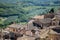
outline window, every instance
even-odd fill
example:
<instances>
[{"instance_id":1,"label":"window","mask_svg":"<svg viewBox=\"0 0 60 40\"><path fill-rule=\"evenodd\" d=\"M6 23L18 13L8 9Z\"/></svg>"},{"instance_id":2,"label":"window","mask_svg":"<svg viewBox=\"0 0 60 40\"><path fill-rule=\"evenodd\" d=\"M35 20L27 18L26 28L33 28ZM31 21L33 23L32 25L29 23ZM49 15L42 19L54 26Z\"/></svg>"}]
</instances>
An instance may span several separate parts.
<instances>
[{"instance_id":1,"label":"window","mask_svg":"<svg viewBox=\"0 0 60 40\"><path fill-rule=\"evenodd\" d=\"M43 29L41 28L44 28L40 25L42 24L36 24L38 23L33 22L33 26L37 26L35 27Z\"/></svg>"},{"instance_id":2,"label":"window","mask_svg":"<svg viewBox=\"0 0 60 40\"><path fill-rule=\"evenodd\" d=\"M60 33L60 29L53 29L55 32Z\"/></svg>"},{"instance_id":3,"label":"window","mask_svg":"<svg viewBox=\"0 0 60 40\"><path fill-rule=\"evenodd\" d=\"M59 20L59 24L60 26L60 22Z\"/></svg>"}]
</instances>

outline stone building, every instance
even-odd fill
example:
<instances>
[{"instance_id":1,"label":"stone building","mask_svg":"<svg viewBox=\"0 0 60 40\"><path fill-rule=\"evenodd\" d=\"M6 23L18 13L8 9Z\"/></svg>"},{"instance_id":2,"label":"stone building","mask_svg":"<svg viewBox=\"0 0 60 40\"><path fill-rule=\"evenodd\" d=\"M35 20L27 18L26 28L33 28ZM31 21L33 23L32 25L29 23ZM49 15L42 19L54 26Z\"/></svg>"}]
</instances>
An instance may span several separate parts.
<instances>
[{"instance_id":1,"label":"stone building","mask_svg":"<svg viewBox=\"0 0 60 40\"><path fill-rule=\"evenodd\" d=\"M37 16L36 16L32 18L31 19L28 23L28 25L27 25L29 30L37 28L37 27L34 26L33 23L34 22L37 20L44 19L44 15L39 16L41 15Z\"/></svg>"},{"instance_id":2,"label":"stone building","mask_svg":"<svg viewBox=\"0 0 60 40\"><path fill-rule=\"evenodd\" d=\"M50 18L46 18L44 19L32 20L34 21L31 20L29 24L28 22L28 28L34 29L35 28L40 28L49 27L51 24L51 19Z\"/></svg>"},{"instance_id":3,"label":"stone building","mask_svg":"<svg viewBox=\"0 0 60 40\"><path fill-rule=\"evenodd\" d=\"M55 16L52 20L52 25L60 25L60 15L55 15Z\"/></svg>"},{"instance_id":4,"label":"stone building","mask_svg":"<svg viewBox=\"0 0 60 40\"><path fill-rule=\"evenodd\" d=\"M50 39L48 40L60 40L59 37L60 39L60 26L54 26L56 27L50 26L54 28L50 28L49 34L48 38Z\"/></svg>"},{"instance_id":5,"label":"stone building","mask_svg":"<svg viewBox=\"0 0 60 40\"><path fill-rule=\"evenodd\" d=\"M45 14L44 17L45 18L52 18L50 19L54 18L55 14L54 16L54 13L47 13L49 14Z\"/></svg>"},{"instance_id":6,"label":"stone building","mask_svg":"<svg viewBox=\"0 0 60 40\"><path fill-rule=\"evenodd\" d=\"M19 28L20 29L23 29L25 27L19 24L14 23L10 25L4 30L7 30L13 32L17 32Z\"/></svg>"}]
</instances>

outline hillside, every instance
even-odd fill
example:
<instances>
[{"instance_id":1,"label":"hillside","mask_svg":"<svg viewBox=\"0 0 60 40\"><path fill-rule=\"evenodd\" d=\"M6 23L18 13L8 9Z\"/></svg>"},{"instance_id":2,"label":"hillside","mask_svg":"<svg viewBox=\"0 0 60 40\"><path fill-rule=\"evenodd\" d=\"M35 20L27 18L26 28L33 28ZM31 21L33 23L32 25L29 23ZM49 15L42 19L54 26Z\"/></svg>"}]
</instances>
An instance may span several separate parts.
<instances>
[{"instance_id":1,"label":"hillside","mask_svg":"<svg viewBox=\"0 0 60 40\"><path fill-rule=\"evenodd\" d=\"M12 22L18 22L16 23L20 22L18 23L23 22L28 22L30 18L36 15L47 14L51 8L54 8L56 12L56 10L60 7L60 1L58 0L45 0L47 1L41 0L0 0L0 17L7 20L2 21L2 19L0 19L0 23L1 22L0 24L5 24L6 24L6 25L11 23ZM16 21L13 21L14 20ZM5 23L5 22L6 22L7 23Z\"/></svg>"}]
</instances>

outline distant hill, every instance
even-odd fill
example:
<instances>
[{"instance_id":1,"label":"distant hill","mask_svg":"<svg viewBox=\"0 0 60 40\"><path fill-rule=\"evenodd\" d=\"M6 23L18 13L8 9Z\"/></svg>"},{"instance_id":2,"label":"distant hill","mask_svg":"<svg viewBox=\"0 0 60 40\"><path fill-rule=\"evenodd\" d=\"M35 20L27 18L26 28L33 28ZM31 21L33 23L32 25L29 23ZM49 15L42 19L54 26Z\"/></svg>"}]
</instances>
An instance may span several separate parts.
<instances>
[{"instance_id":1,"label":"distant hill","mask_svg":"<svg viewBox=\"0 0 60 40\"><path fill-rule=\"evenodd\" d=\"M0 0L0 2L11 3L16 3L23 2L28 4L32 4L33 6L33 4L39 6L44 5L44 6L48 5L46 6L51 5L53 5L58 4L56 5L60 4L60 0Z\"/></svg>"},{"instance_id":2,"label":"distant hill","mask_svg":"<svg viewBox=\"0 0 60 40\"><path fill-rule=\"evenodd\" d=\"M50 11L51 8L54 8L54 9L56 11L56 9L60 7L60 1L59 0L0 0L0 17L2 17L2 18L8 18L4 22L6 22L6 24L8 23L9 24L11 22L11 19L13 21L13 18L16 22L28 22L29 21L29 18L34 17L35 15L42 15L42 14L47 14ZM16 18L15 16L17 16ZM16 20L16 19L18 19ZM18 21L17 21L18 20ZM7 22L8 21L8 22Z\"/></svg>"}]
</instances>

